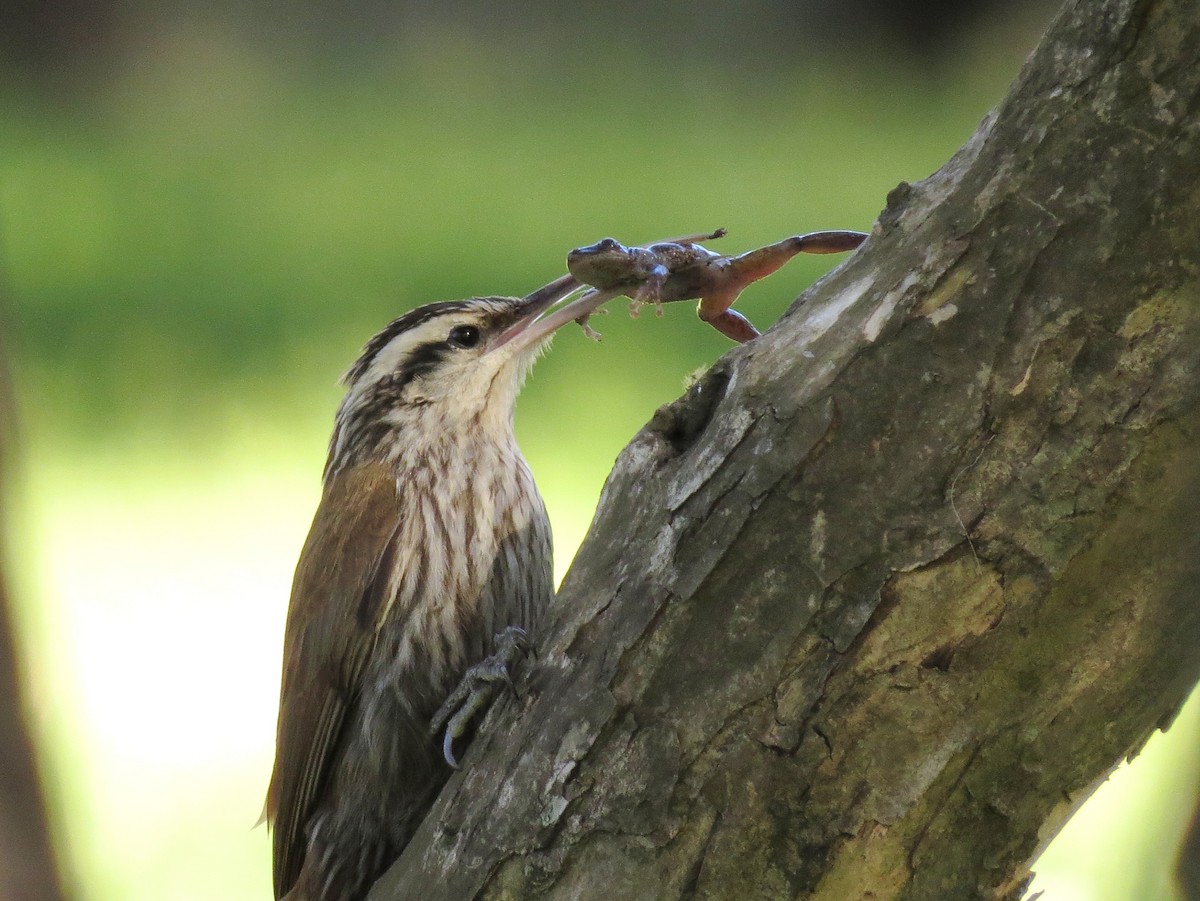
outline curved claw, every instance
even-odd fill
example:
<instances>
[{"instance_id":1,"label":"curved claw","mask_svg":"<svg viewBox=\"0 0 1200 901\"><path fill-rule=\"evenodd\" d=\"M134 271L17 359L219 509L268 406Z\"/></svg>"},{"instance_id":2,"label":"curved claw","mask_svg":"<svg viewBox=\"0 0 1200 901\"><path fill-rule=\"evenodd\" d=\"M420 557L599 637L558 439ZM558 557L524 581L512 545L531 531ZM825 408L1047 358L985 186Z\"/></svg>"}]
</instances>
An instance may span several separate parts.
<instances>
[{"instance_id":1,"label":"curved claw","mask_svg":"<svg viewBox=\"0 0 1200 901\"><path fill-rule=\"evenodd\" d=\"M474 717L493 697L495 690L494 682L488 675L469 672L460 685L460 690L466 687L456 708L446 724L442 747L444 759L453 770L461 767L454 754L453 743L466 732L467 726ZM506 672L500 680L511 683ZM461 694L457 689L452 698Z\"/></svg>"},{"instance_id":2,"label":"curved claw","mask_svg":"<svg viewBox=\"0 0 1200 901\"><path fill-rule=\"evenodd\" d=\"M467 670L459 684L431 719L429 731L432 736L443 730L442 749L444 760L453 770L460 767L453 748L454 741L465 733L470 722L494 697L497 684L502 684L515 693L515 688L509 669L528 649L528 636L523 628L510 626L495 636L496 652Z\"/></svg>"},{"instance_id":3,"label":"curved claw","mask_svg":"<svg viewBox=\"0 0 1200 901\"><path fill-rule=\"evenodd\" d=\"M453 742L456 736L449 728L444 735L442 748L444 759L451 768L457 770L460 766L453 752Z\"/></svg>"}]
</instances>

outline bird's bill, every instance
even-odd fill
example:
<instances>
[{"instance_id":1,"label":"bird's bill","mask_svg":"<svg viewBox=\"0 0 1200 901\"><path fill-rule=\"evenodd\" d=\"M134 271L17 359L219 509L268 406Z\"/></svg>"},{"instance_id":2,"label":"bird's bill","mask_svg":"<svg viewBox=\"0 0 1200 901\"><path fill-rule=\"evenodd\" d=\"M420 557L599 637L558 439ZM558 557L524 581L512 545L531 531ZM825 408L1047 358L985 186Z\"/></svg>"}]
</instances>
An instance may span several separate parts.
<instances>
[{"instance_id":1,"label":"bird's bill","mask_svg":"<svg viewBox=\"0 0 1200 901\"><path fill-rule=\"evenodd\" d=\"M561 327L594 311L605 302L619 295L621 291L607 291L591 290L562 307L544 316L546 311L584 286L572 276L565 275L526 296L520 303L521 317L500 336L493 348L506 347L514 353L537 345L544 339Z\"/></svg>"}]
</instances>

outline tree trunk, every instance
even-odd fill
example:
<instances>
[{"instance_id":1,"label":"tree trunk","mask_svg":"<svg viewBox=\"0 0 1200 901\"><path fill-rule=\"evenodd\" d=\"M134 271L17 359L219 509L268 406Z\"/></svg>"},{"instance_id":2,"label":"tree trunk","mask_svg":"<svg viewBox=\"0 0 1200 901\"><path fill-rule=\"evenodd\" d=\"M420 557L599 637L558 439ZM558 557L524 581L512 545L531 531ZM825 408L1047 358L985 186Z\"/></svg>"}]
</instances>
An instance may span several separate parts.
<instances>
[{"instance_id":1,"label":"tree trunk","mask_svg":"<svg viewBox=\"0 0 1200 901\"><path fill-rule=\"evenodd\" d=\"M0 516L0 899L27 901L60 901L63 897L38 769L34 744L26 718L26 694L20 681L16 630L5 579L5 541L3 516ZM11 450L14 415L3 346L0 342L0 514L4 509L6 456ZM0 303L0 320L4 312Z\"/></svg>"},{"instance_id":2,"label":"tree trunk","mask_svg":"<svg viewBox=\"0 0 1200 901\"><path fill-rule=\"evenodd\" d=\"M999 108L943 169L921 184L894 189L867 245L796 304L768 335L730 352L680 400L662 409L620 456L518 701L499 705L413 843L371 894L371 899L953 899L1018 897L1037 852L1110 769L1168 723L1200 673L1200 11L1194 0L1107 0L1070 3Z\"/></svg>"}]
</instances>

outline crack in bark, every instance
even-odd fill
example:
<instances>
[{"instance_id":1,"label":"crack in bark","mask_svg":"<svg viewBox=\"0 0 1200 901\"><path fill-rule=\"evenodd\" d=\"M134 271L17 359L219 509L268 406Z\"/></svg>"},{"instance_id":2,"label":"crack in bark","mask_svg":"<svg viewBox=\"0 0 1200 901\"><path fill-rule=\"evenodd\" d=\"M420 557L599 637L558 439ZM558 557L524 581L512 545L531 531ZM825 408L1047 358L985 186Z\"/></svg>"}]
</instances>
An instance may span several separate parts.
<instances>
[{"instance_id":1,"label":"crack in bark","mask_svg":"<svg viewBox=\"0 0 1200 901\"><path fill-rule=\"evenodd\" d=\"M917 868L915 858L931 826L943 811L953 795L962 784L968 772L981 750L983 742L975 742L961 769L941 799L936 803L923 824L914 837L910 846L907 857L907 861L910 873L915 872Z\"/></svg>"},{"instance_id":2,"label":"crack in bark","mask_svg":"<svg viewBox=\"0 0 1200 901\"><path fill-rule=\"evenodd\" d=\"M811 729L822 741L826 748L828 760L833 758L833 746L832 742L828 736L817 724L813 723Z\"/></svg>"},{"instance_id":3,"label":"crack in bark","mask_svg":"<svg viewBox=\"0 0 1200 901\"><path fill-rule=\"evenodd\" d=\"M701 846L697 854L693 865L687 876L681 889L680 896L681 901L689 901L695 897L704 863L713 837L721 820L720 813L715 812L706 832Z\"/></svg>"},{"instance_id":4,"label":"crack in bark","mask_svg":"<svg viewBox=\"0 0 1200 901\"><path fill-rule=\"evenodd\" d=\"M969 546L977 566L981 568L980 559L969 530L955 504L955 489L959 478L965 473L976 466L991 443L997 436L993 432L982 445L972 462L958 471L952 480L948 490L948 502L961 530ZM985 513L982 509L973 520L973 527Z\"/></svg>"}]
</instances>

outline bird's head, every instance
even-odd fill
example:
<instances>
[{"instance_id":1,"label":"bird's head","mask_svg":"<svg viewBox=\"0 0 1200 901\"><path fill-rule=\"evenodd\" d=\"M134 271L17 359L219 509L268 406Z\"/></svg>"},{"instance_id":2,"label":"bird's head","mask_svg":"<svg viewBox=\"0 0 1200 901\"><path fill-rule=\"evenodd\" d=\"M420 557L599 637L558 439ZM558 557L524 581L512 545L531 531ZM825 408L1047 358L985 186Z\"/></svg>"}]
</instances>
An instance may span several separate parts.
<instances>
[{"instance_id":1,"label":"bird's head","mask_svg":"<svg viewBox=\"0 0 1200 901\"><path fill-rule=\"evenodd\" d=\"M338 411L327 472L374 452L392 435L408 442L419 436L402 434L416 428L436 428L440 434L461 429L510 429L515 398L532 364L558 328L594 308L596 303L576 301L546 316L551 306L580 287L578 281L567 275L525 297L484 297L433 303L414 309L390 323L368 342L359 358L343 378L348 391Z\"/></svg>"}]
</instances>

